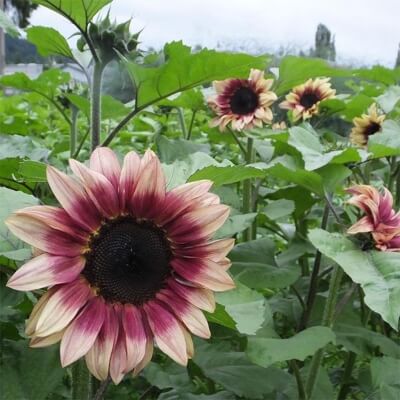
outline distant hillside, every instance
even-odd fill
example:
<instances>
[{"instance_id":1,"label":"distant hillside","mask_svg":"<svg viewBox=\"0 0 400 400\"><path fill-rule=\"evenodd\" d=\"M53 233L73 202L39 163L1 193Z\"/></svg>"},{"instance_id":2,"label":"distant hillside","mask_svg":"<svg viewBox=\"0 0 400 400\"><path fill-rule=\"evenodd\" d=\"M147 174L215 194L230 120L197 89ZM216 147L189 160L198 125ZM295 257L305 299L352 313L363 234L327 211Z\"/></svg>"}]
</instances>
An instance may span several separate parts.
<instances>
[{"instance_id":1,"label":"distant hillside","mask_svg":"<svg viewBox=\"0 0 400 400\"><path fill-rule=\"evenodd\" d=\"M14 38L6 34L5 42L6 46L6 64L23 63L43 63L44 58L39 55L34 45L23 39Z\"/></svg>"}]
</instances>

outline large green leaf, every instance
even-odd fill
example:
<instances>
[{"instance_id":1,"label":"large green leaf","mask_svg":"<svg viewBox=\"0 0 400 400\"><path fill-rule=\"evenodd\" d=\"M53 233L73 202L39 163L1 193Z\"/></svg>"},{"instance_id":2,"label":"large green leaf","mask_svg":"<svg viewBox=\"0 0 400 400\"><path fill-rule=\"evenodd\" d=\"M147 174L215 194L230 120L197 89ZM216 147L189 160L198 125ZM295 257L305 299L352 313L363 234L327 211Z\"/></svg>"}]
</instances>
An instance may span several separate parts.
<instances>
[{"instance_id":1,"label":"large green leaf","mask_svg":"<svg viewBox=\"0 0 400 400\"><path fill-rule=\"evenodd\" d=\"M63 72L57 69L49 69L41 74L37 79L30 79L26 74L19 72L13 74L0 77L0 84L5 86L12 87L19 90L38 93L48 98L54 98L56 92L59 88L59 86L68 83L70 80L70 74L66 72Z\"/></svg>"},{"instance_id":2,"label":"large green leaf","mask_svg":"<svg viewBox=\"0 0 400 400\"><path fill-rule=\"evenodd\" d=\"M319 140L319 138L309 130L301 127L294 127L289 129L289 138L288 143L299 151L302 155L305 165L305 169L309 171L315 170L329 163L341 164L360 161L361 158L356 148L347 148L347 149L325 152L323 147Z\"/></svg>"},{"instance_id":3,"label":"large green leaf","mask_svg":"<svg viewBox=\"0 0 400 400\"><path fill-rule=\"evenodd\" d=\"M379 105L385 113L389 113L393 110L400 100L400 86L390 86L385 92L385 93L377 97L376 99Z\"/></svg>"},{"instance_id":4,"label":"large green leaf","mask_svg":"<svg viewBox=\"0 0 400 400\"><path fill-rule=\"evenodd\" d=\"M192 89L184 92L175 98L171 99L166 99L159 102L159 105L163 105L172 107L176 107L187 108L193 111L203 110L207 110L204 97L200 89Z\"/></svg>"},{"instance_id":5,"label":"large green leaf","mask_svg":"<svg viewBox=\"0 0 400 400\"><path fill-rule=\"evenodd\" d=\"M360 355L371 355L375 354L377 348L384 354L389 355L396 358L400 358L400 346L395 342L382 334L381 333L372 331L361 326L356 326L348 324L337 323L334 328L337 340L337 344L344 346L348 350Z\"/></svg>"},{"instance_id":6,"label":"large green leaf","mask_svg":"<svg viewBox=\"0 0 400 400\"><path fill-rule=\"evenodd\" d=\"M250 337L248 340L248 346L246 352L251 360L260 366L267 367L277 362L285 361L293 359L304 361L307 357L311 356L318 350L331 342L335 342L335 335L329 327L316 326L307 329L287 339Z\"/></svg>"},{"instance_id":7,"label":"large green leaf","mask_svg":"<svg viewBox=\"0 0 400 400\"><path fill-rule=\"evenodd\" d=\"M113 0L32 0L36 3L44 6L56 12L70 21L81 31L86 32L88 24L92 19L101 9Z\"/></svg>"},{"instance_id":8,"label":"large green leaf","mask_svg":"<svg viewBox=\"0 0 400 400\"><path fill-rule=\"evenodd\" d=\"M400 383L399 378L400 364L400 360L389 357L384 357L380 358L373 358L371 362L371 369L372 383L375 389L377 389L379 394L379 400L398 400L400 397Z\"/></svg>"},{"instance_id":9,"label":"large green leaf","mask_svg":"<svg viewBox=\"0 0 400 400\"><path fill-rule=\"evenodd\" d=\"M28 345L27 341L11 342L3 342L2 353L1 379L0 388L2 400L43 400L54 397L47 397L60 385L64 372L60 365L58 348L54 346L50 348L42 349L30 349Z\"/></svg>"},{"instance_id":10,"label":"large green leaf","mask_svg":"<svg viewBox=\"0 0 400 400\"><path fill-rule=\"evenodd\" d=\"M176 388L180 391L188 391L192 389L192 385L189 378L187 369L183 367L172 362L168 362L162 366L153 362L152 362L144 369L144 375L147 381L160 389L172 388Z\"/></svg>"},{"instance_id":11,"label":"large green leaf","mask_svg":"<svg viewBox=\"0 0 400 400\"><path fill-rule=\"evenodd\" d=\"M232 215L228 218L224 224L215 234L215 238L222 238L229 237L241 232L250 227L257 215L257 213L248 213L246 214L242 214Z\"/></svg>"},{"instance_id":12,"label":"large green leaf","mask_svg":"<svg viewBox=\"0 0 400 400\"><path fill-rule=\"evenodd\" d=\"M1 28L8 34L13 37L16 37L21 36L17 27L5 13L1 8L0 10L0 28Z\"/></svg>"},{"instance_id":13,"label":"large green leaf","mask_svg":"<svg viewBox=\"0 0 400 400\"><path fill-rule=\"evenodd\" d=\"M240 352L233 352L228 350L222 345L205 345L197 346L197 352L194 358L194 362L200 366L204 375L221 385L227 390L234 393L238 396L248 399L261 399L267 394L274 392L284 392L293 381L293 377L282 370L273 367L265 368L252 364L244 353Z\"/></svg>"},{"instance_id":14,"label":"large green leaf","mask_svg":"<svg viewBox=\"0 0 400 400\"><path fill-rule=\"evenodd\" d=\"M343 235L336 233L329 233L320 229L314 229L309 232L309 238L312 244L324 255L330 258L340 265L353 281L360 284L364 291L365 295L365 303L374 311L380 314L384 320L390 324L396 330L398 330L399 319L400 315L400 254L391 252L367 251L362 251L351 241Z\"/></svg>"},{"instance_id":15,"label":"large green leaf","mask_svg":"<svg viewBox=\"0 0 400 400\"><path fill-rule=\"evenodd\" d=\"M294 263L278 266L274 257L276 250L274 243L269 238L264 238L256 240L238 244L231 252L229 256L232 262L232 266L230 270L237 280L249 287L257 289L274 288L283 288L289 286L295 282L300 275L300 270Z\"/></svg>"},{"instance_id":16,"label":"large green leaf","mask_svg":"<svg viewBox=\"0 0 400 400\"><path fill-rule=\"evenodd\" d=\"M59 55L73 59L73 55L69 45L66 39L56 30L52 28L48 27L39 26L35 26L27 29L27 39L36 46L39 53L43 56L55 55Z\"/></svg>"},{"instance_id":17,"label":"large green leaf","mask_svg":"<svg viewBox=\"0 0 400 400\"><path fill-rule=\"evenodd\" d=\"M257 292L241 284L237 284L237 286L234 290L222 293L218 293L216 297L217 301L224 306L226 311L236 323L236 327L239 332L246 334L255 334L262 326L266 318L271 319L271 313L267 304L263 296Z\"/></svg>"},{"instance_id":18,"label":"large green leaf","mask_svg":"<svg viewBox=\"0 0 400 400\"><path fill-rule=\"evenodd\" d=\"M1 203L0 212L0 254L9 258L19 260L23 260L29 258L30 254L30 249L24 246L24 244L13 235L10 232L4 223L5 220L9 217L12 212L22 208L38 204L38 200L33 196L20 192L1 187L0 188L0 205Z\"/></svg>"},{"instance_id":19,"label":"large green leaf","mask_svg":"<svg viewBox=\"0 0 400 400\"><path fill-rule=\"evenodd\" d=\"M266 57L256 57L243 54L223 53L217 52L213 50L204 49L197 53L191 53L190 47L186 46L181 42L173 42L168 44L164 47L164 51L166 62L158 67L149 67L129 62L125 62L137 89L136 102L136 108L143 108L158 101L166 98L176 93L193 88L204 83L214 80L235 77L242 77L248 75L250 68L265 69L267 61Z\"/></svg>"}]
</instances>

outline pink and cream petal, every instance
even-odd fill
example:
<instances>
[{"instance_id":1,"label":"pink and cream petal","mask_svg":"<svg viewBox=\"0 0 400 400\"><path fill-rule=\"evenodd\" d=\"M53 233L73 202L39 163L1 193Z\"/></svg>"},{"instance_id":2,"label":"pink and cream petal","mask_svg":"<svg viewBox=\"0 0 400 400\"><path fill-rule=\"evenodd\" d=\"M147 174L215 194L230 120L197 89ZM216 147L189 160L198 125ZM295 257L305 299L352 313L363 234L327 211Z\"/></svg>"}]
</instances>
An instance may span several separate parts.
<instances>
[{"instance_id":1,"label":"pink and cream petal","mask_svg":"<svg viewBox=\"0 0 400 400\"><path fill-rule=\"evenodd\" d=\"M112 352L110 363L110 375L114 383L116 384L120 383L124 376L126 370L127 362L127 354L125 334L124 329L122 323L122 305L115 305L114 308L118 318L118 323L119 327L117 339L114 345Z\"/></svg>"},{"instance_id":2,"label":"pink and cream petal","mask_svg":"<svg viewBox=\"0 0 400 400\"><path fill-rule=\"evenodd\" d=\"M144 307L149 325L153 333L156 343L161 350L179 364L186 366L187 362L186 341L180 325L174 316L156 301L150 301L144 305Z\"/></svg>"},{"instance_id":3,"label":"pink and cream petal","mask_svg":"<svg viewBox=\"0 0 400 400\"><path fill-rule=\"evenodd\" d=\"M36 325L35 336L47 336L63 329L71 322L81 309L93 295L88 285L83 280L79 279L74 282L60 285L56 287L56 289L41 311L41 313Z\"/></svg>"},{"instance_id":4,"label":"pink and cream petal","mask_svg":"<svg viewBox=\"0 0 400 400\"><path fill-rule=\"evenodd\" d=\"M116 155L112 150L107 147L97 147L93 152L90 158L90 168L95 171L103 175L111 182L114 187L116 191L118 191L121 172L121 168L118 159Z\"/></svg>"},{"instance_id":5,"label":"pink and cream petal","mask_svg":"<svg viewBox=\"0 0 400 400\"><path fill-rule=\"evenodd\" d=\"M6 285L16 290L28 291L58 284L71 282L77 278L85 265L85 258L81 256L73 257L54 256L49 254L43 254L29 261L16 271Z\"/></svg>"},{"instance_id":6,"label":"pink and cream petal","mask_svg":"<svg viewBox=\"0 0 400 400\"><path fill-rule=\"evenodd\" d=\"M31 338L29 345L30 347L35 348L39 348L46 347L59 342L62 338L64 333L64 330L60 331L48 336L42 337L35 336Z\"/></svg>"},{"instance_id":7,"label":"pink and cream petal","mask_svg":"<svg viewBox=\"0 0 400 400\"><path fill-rule=\"evenodd\" d=\"M132 305L126 304L121 312L122 316L122 324L124 329L126 341L126 364L125 373L132 371L140 362L145 357L146 343L146 336L143 324L140 310Z\"/></svg>"},{"instance_id":8,"label":"pink and cream petal","mask_svg":"<svg viewBox=\"0 0 400 400\"><path fill-rule=\"evenodd\" d=\"M25 215L14 214L5 221L5 223L12 233L20 239L29 244L45 252L56 255L67 256L73 257L79 255L83 252L85 244L79 242L79 238L74 238L68 234L52 228L41 220Z\"/></svg>"},{"instance_id":9,"label":"pink and cream petal","mask_svg":"<svg viewBox=\"0 0 400 400\"><path fill-rule=\"evenodd\" d=\"M152 333L150 332L150 328L146 328L145 330L146 334L146 344L144 357L142 359L134 369L132 374L134 377L138 375L148 364L151 360L153 355L154 350L153 339Z\"/></svg>"},{"instance_id":10,"label":"pink and cream petal","mask_svg":"<svg viewBox=\"0 0 400 400\"><path fill-rule=\"evenodd\" d=\"M130 201L135 189L137 182L140 170L140 166L141 160L137 153L133 151L127 153L124 159L120 177L119 186L119 194L121 206L124 211L129 203L130 205Z\"/></svg>"},{"instance_id":11,"label":"pink and cream petal","mask_svg":"<svg viewBox=\"0 0 400 400\"><path fill-rule=\"evenodd\" d=\"M70 216L74 220L76 224L89 232L95 231L100 226L101 218L96 208L81 185L80 185L70 177L50 166L47 166L47 180L52 191L61 205Z\"/></svg>"},{"instance_id":12,"label":"pink and cream petal","mask_svg":"<svg viewBox=\"0 0 400 400\"><path fill-rule=\"evenodd\" d=\"M115 217L119 211L119 203L118 194L113 185L105 176L88 168L78 161L71 159L70 162L70 166L75 175L80 179L85 188L85 189L93 203L101 214L109 218Z\"/></svg>"},{"instance_id":13,"label":"pink and cream petal","mask_svg":"<svg viewBox=\"0 0 400 400\"><path fill-rule=\"evenodd\" d=\"M112 352L118 337L119 325L118 319L113 307L110 305L106 305L105 308L104 321L96 340L93 345L85 356L87 367L95 377L100 380L106 380L109 375Z\"/></svg>"},{"instance_id":14,"label":"pink and cream petal","mask_svg":"<svg viewBox=\"0 0 400 400\"><path fill-rule=\"evenodd\" d=\"M106 306L103 300L97 297L95 297L90 300L77 317L66 330L62 339L60 349L61 363L63 367L68 366L83 356L88 352L95 342L102 326L104 321L106 310Z\"/></svg>"},{"instance_id":15,"label":"pink and cream petal","mask_svg":"<svg viewBox=\"0 0 400 400\"><path fill-rule=\"evenodd\" d=\"M27 336L32 336L35 332L37 324L37 322L40 316L43 309L54 292L55 290L56 289L52 288L51 289L43 294L38 301L34 306L30 315L27 321L26 320L25 332Z\"/></svg>"}]
</instances>

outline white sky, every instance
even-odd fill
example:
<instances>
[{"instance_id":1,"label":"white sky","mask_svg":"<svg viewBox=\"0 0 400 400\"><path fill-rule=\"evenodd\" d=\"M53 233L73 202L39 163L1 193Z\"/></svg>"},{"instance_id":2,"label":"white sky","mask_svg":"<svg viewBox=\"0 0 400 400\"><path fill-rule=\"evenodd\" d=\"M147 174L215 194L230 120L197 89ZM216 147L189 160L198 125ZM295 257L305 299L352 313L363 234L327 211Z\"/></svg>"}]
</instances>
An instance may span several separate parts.
<instances>
[{"instance_id":1,"label":"white sky","mask_svg":"<svg viewBox=\"0 0 400 400\"><path fill-rule=\"evenodd\" d=\"M114 0L111 9L111 15L121 22L133 16L132 30L136 31L144 27L141 38L143 48L150 46L159 48L168 41L181 40L190 45L200 44L209 47L216 47L217 43L245 45L250 49L259 48L271 51L280 47L309 49L313 45L317 23L324 23L335 36L336 50L339 61L350 62L364 65L378 63L392 67L395 61L400 40L400 0L233 0ZM33 15L31 20L32 24L51 26L65 35L70 35L76 31L68 22L51 11L40 7Z\"/></svg>"}]
</instances>

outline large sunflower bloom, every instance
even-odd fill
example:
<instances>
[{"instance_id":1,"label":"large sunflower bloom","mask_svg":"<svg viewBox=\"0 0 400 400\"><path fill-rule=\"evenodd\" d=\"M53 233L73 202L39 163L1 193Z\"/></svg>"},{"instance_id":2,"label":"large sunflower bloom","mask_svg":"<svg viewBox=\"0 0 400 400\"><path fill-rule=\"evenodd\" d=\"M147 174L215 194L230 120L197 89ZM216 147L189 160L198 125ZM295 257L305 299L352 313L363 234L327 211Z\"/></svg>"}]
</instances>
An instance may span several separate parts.
<instances>
[{"instance_id":1,"label":"large sunflower bloom","mask_svg":"<svg viewBox=\"0 0 400 400\"><path fill-rule=\"evenodd\" d=\"M333 98L335 97L336 91L331 88L330 78L316 78L315 80L309 79L304 84L294 87L290 93L286 96L286 100L279 104L280 108L285 109L292 110L294 122L300 119L306 120L310 118L314 115L317 115L319 111L319 105L321 101Z\"/></svg>"},{"instance_id":2,"label":"large sunflower bloom","mask_svg":"<svg viewBox=\"0 0 400 400\"><path fill-rule=\"evenodd\" d=\"M383 122L385 118L385 114L379 114L375 102L369 108L367 114L363 114L361 117L357 117L353 119L354 126L350 134L350 141L354 144L360 147L365 147L368 142L369 136L381 131Z\"/></svg>"},{"instance_id":3,"label":"large sunflower bloom","mask_svg":"<svg viewBox=\"0 0 400 400\"><path fill-rule=\"evenodd\" d=\"M185 184L167 192L165 179L159 160L153 152L147 151L142 159L134 152L127 153L121 168L115 154L109 148L98 148L91 156L89 168L73 159L69 161L76 180L50 166L46 169L49 185L62 207L42 206L29 207L18 211L7 220L8 227L16 236L40 250L41 254L26 263L9 279L8 286L18 290L28 291L46 287L51 287L37 302L27 323L26 332L31 338L31 347L43 347L60 341L61 364L65 367L85 355L88 369L100 380L106 380L109 374L116 384L130 371L138 372L151 360L154 340L160 350L184 366L193 354L193 344L189 332L207 339L210 333L206 319L201 310L212 312L215 306L212 290L223 291L233 288L234 283L226 271L230 264L226 256L234 244L232 239L210 241L211 236L225 221L229 213L229 207L219 204L218 196L209 192L212 183L206 180Z\"/></svg>"},{"instance_id":4,"label":"large sunflower bloom","mask_svg":"<svg viewBox=\"0 0 400 400\"><path fill-rule=\"evenodd\" d=\"M270 107L277 98L276 94L270 90L273 83L273 79L264 79L264 71L253 69L250 72L249 79L229 79L221 81L214 81L213 85L217 94L208 99L208 104L217 115L210 123L211 126L219 126L220 131L224 131L227 125L231 123L231 128L236 131L240 131L254 127L262 127L263 123L272 123L273 115Z\"/></svg>"}]
</instances>

